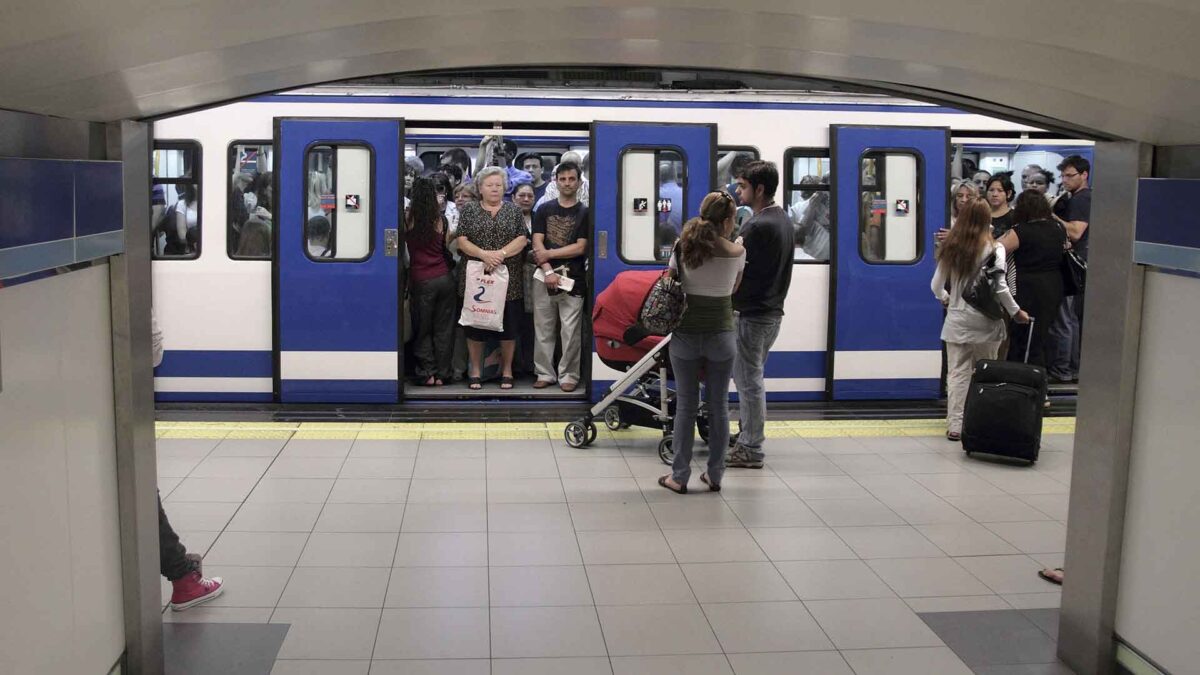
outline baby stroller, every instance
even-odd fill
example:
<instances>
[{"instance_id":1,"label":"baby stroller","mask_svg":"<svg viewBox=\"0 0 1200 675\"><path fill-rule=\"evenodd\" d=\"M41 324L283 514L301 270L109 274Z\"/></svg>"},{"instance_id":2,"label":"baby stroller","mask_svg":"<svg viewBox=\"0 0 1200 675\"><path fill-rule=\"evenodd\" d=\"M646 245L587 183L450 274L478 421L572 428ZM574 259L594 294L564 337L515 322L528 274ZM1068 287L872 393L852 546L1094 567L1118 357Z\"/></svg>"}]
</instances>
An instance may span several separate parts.
<instances>
[{"instance_id":1,"label":"baby stroller","mask_svg":"<svg viewBox=\"0 0 1200 675\"><path fill-rule=\"evenodd\" d=\"M582 419L567 423L563 437L571 447L580 448L591 444L597 436L596 419L602 419L609 429L614 430L636 426L661 430L663 434L658 447L659 456L666 465L672 462L672 423L675 412L675 392L668 386L671 379L669 353L670 336L649 335L638 321L643 303L662 271L656 270L621 272L598 297L592 316L596 353L608 367L624 373ZM697 427L701 439L708 440L708 415L702 410L698 412Z\"/></svg>"}]
</instances>

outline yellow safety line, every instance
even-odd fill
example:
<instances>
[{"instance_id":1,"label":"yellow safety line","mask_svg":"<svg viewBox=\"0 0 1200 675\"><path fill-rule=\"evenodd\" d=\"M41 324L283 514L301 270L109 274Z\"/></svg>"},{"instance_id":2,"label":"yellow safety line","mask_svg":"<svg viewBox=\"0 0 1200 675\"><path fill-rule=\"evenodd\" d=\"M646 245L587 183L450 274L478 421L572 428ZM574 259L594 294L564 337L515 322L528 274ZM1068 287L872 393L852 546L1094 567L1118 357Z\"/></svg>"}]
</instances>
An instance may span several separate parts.
<instances>
[{"instance_id":1,"label":"yellow safety line","mask_svg":"<svg viewBox=\"0 0 1200 675\"><path fill-rule=\"evenodd\" d=\"M425 422L403 423L337 422L333 423L221 422L189 422L161 421L156 423L156 438L175 439L231 439L364 440L560 440L567 422L465 423ZM940 419L906 419L900 420L771 420L764 426L767 438L893 437L939 436L945 433L945 421ZM611 432L597 419L598 438L629 439L662 437L659 430L637 427ZM1075 432L1076 418L1046 418L1043 427L1043 434L1069 434Z\"/></svg>"}]
</instances>

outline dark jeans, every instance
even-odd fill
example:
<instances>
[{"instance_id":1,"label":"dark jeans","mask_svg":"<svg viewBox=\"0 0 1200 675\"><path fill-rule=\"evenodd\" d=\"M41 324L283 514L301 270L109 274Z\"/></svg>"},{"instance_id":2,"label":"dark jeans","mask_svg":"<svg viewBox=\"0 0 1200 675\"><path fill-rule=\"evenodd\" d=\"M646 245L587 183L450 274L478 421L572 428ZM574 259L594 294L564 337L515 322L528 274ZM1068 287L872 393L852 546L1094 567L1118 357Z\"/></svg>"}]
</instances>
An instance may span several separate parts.
<instances>
[{"instance_id":1,"label":"dark jeans","mask_svg":"<svg viewBox=\"0 0 1200 675\"><path fill-rule=\"evenodd\" d=\"M414 285L412 295L416 325L413 348L416 361L416 374L423 380L432 376L448 383L452 374L451 363L453 354L456 299L456 286L452 275L446 274Z\"/></svg>"},{"instance_id":2,"label":"dark jeans","mask_svg":"<svg viewBox=\"0 0 1200 675\"><path fill-rule=\"evenodd\" d=\"M187 551L171 526L162 506L160 497L158 503L159 536L160 556L160 573L170 581L175 581L184 577L196 569L196 563L186 557Z\"/></svg>"},{"instance_id":3,"label":"dark jeans","mask_svg":"<svg viewBox=\"0 0 1200 675\"><path fill-rule=\"evenodd\" d=\"M689 333L676 331L672 336L669 353L674 377L677 387L676 416L673 425L672 447L674 454L671 477L681 485L687 485L690 476L697 415L699 407L701 374L703 369L709 428L707 472L711 481L719 486L725 469L724 458L729 436L728 392L737 350L737 342L734 331L710 333Z\"/></svg>"},{"instance_id":4,"label":"dark jeans","mask_svg":"<svg viewBox=\"0 0 1200 675\"><path fill-rule=\"evenodd\" d=\"M1064 381L1077 378L1080 364L1083 296L1079 295L1064 298L1049 332L1050 342L1050 351L1047 361L1047 371L1050 376Z\"/></svg>"}]
</instances>

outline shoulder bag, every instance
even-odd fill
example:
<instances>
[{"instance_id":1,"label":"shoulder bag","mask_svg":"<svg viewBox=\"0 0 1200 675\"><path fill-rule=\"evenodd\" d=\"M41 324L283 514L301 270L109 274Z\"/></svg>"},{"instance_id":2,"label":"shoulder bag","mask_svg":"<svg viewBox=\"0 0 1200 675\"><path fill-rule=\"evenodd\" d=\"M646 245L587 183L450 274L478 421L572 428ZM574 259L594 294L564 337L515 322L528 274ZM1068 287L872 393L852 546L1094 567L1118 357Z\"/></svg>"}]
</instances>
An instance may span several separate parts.
<instances>
[{"instance_id":1,"label":"shoulder bag","mask_svg":"<svg viewBox=\"0 0 1200 675\"><path fill-rule=\"evenodd\" d=\"M678 272L669 268L664 271L651 288L644 301L639 316L639 322L649 335L666 336L675 330L681 322L687 307L686 297L682 286L683 262L680 255L680 246L676 244L674 251Z\"/></svg>"},{"instance_id":2,"label":"shoulder bag","mask_svg":"<svg viewBox=\"0 0 1200 675\"><path fill-rule=\"evenodd\" d=\"M968 285L962 290L962 299L970 306L985 316L991 319L1003 319L1008 316L996 297L998 286L997 278L1006 272L995 267L996 255L994 250L985 260L980 271Z\"/></svg>"},{"instance_id":3,"label":"shoulder bag","mask_svg":"<svg viewBox=\"0 0 1200 675\"><path fill-rule=\"evenodd\" d=\"M1087 262L1076 253L1075 249L1064 249L1060 266L1064 296L1073 296L1083 294L1085 285L1087 269ZM1062 224L1057 224L1069 241L1069 236Z\"/></svg>"}]
</instances>

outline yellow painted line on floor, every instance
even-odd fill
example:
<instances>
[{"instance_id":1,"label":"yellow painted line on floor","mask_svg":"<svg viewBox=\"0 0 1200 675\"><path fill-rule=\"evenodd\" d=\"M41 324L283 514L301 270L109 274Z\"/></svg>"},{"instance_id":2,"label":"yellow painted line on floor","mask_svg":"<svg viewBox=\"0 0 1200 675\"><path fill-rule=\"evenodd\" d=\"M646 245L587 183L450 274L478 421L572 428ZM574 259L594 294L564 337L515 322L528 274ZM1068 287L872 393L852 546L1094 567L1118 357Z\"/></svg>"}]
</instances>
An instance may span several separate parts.
<instances>
[{"instance_id":1,"label":"yellow painted line on floor","mask_svg":"<svg viewBox=\"0 0 1200 675\"><path fill-rule=\"evenodd\" d=\"M229 432L225 430L207 429L200 429L181 430L168 430L163 433L162 438L167 439L224 439Z\"/></svg>"},{"instance_id":2,"label":"yellow painted line on floor","mask_svg":"<svg viewBox=\"0 0 1200 675\"><path fill-rule=\"evenodd\" d=\"M361 429L364 423L360 422L305 422L300 424L299 430L304 431L356 431Z\"/></svg>"},{"instance_id":3,"label":"yellow painted line on floor","mask_svg":"<svg viewBox=\"0 0 1200 675\"><path fill-rule=\"evenodd\" d=\"M225 440L259 440L288 439L292 438L294 432L289 430L266 430L244 429L236 429L228 433Z\"/></svg>"},{"instance_id":4,"label":"yellow painted line on floor","mask_svg":"<svg viewBox=\"0 0 1200 675\"><path fill-rule=\"evenodd\" d=\"M374 430L360 431L357 435L356 440L420 440L423 434L418 430L383 429L379 430Z\"/></svg>"},{"instance_id":5,"label":"yellow painted line on floor","mask_svg":"<svg viewBox=\"0 0 1200 675\"><path fill-rule=\"evenodd\" d=\"M182 439L227 439L368 440L535 440L560 438L568 421L550 422L477 422L455 423L443 422L409 423L313 422L298 423L278 422L193 422L161 421L156 423L155 438ZM765 432L768 438L911 437L937 436L945 433L945 421L941 419L908 419L904 420L776 420L766 422ZM601 439L658 439L663 435L659 429L637 427L610 432L599 419L595 421ZM1076 418L1047 418L1043 425L1043 434L1071 434L1076 432Z\"/></svg>"},{"instance_id":6,"label":"yellow painted line on floor","mask_svg":"<svg viewBox=\"0 0 1200 675\"><path fill-rule=\"evenodd\" d=\"M292 440L355 440L359 432L355 430L302 430L293 433Z\"/></svg>"}]
</instances>

